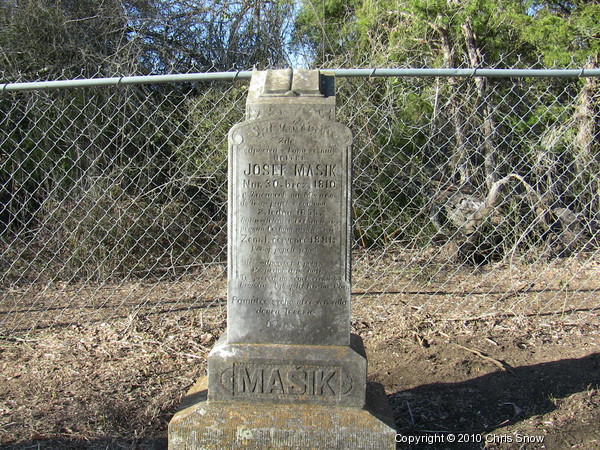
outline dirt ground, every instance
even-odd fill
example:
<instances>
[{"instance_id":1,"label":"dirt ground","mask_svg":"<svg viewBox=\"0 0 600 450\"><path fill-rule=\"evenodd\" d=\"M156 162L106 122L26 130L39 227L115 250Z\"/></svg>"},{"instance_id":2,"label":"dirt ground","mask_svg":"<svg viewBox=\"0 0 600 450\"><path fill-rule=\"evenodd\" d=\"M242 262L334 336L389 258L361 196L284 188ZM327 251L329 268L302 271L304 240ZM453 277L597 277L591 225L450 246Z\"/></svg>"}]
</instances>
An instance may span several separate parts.
<instances>
[{"instance_id":1,"label":"dirt ground","mask_svg":"<svg viewBox=\"0 0 600 450\"><path fill-rule=\"evenodd\" d=\"M394 261L380 259L370 265L355 267L352 331L363 338L369 360L369 380L384 385L400 434L398 448L600 448L600 314L599 307L600 264L591 260L576 270L582 279L571 278L572 291L555 271L498 266L486 270L465 267L451 271L438 270L431 276L429 293L421 287L414 293L410 276L402 284L392 268L411 263L391 255ZM166 428L184 393L206 369L206 356L225 327L226 312L224 267L215 267L192 281L163 282L163 287L135 282L102 287L67 285L45 288L46 305L38 297L35 308L5 306L0 312L21 323L21 329L0 334L0 447L15 449L58 448L158 449L166 447ZM452 445L434 440L452 434L456 440ZM482 279L496 289L481 295ZM443 286L460 286L464 296L455 290L445 295ZM420 444L409 444L408 437L421 438ZM124 295L105 295L110 290Z\"/></svg>"}]
</instances>

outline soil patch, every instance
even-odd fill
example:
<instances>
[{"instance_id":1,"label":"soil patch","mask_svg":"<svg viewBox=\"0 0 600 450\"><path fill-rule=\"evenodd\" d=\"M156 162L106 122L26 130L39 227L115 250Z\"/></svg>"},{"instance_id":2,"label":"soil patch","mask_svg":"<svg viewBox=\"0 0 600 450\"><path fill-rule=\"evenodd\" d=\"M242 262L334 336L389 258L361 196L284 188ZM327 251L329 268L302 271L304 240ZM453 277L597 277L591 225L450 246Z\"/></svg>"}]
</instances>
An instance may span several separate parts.
<instances>
[{"instance_id":1,"label":"soil patch","mask_svg":"<svg viewBox=\"0 0 600 450\"><path fill-rule=\"evenodd\" d=\"M600 442L600 320L596 295L600 282L597 264L586 265L578 286L567 292L550 268L517 270L513 267L495 267L494 275L476 268L432 274L430 291L415 287L415 276L400 277L392 269L403 262L374 258L368 266L363 258L364 266L355 267L352 331L363 337L369 359L369 379L383 384L393 408L400 435L433 437L452 434L467 441L459 444L402 445L398 448L599 448ZM206 369L206 356L225 328L225 273L221 267L189 281L165 283L160 295L152 284L122 283L111 288L123 296L107 295L112 286L57 286L44 289L43 298L37 296L35 309L24 304L11 310L21 329L0 335L0 446L13 449L38 448L166 448L166 427L186 390ZM535 288L544 284L561 292L544 298L546 290ZM445 291L444 286L462 286L460 290Z\"/></svg>"}]
</instances>

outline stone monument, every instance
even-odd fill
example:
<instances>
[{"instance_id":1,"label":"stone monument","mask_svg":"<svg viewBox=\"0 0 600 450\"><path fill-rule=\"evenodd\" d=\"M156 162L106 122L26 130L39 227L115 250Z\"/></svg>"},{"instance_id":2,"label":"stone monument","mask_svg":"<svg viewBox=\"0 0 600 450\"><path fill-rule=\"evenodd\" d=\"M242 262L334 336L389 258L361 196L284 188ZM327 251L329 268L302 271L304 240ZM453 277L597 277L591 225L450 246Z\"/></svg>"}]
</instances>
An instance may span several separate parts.
<instances>
[{"instance_id":1,"label":"stone monument","mask_svg":"<svg viewBox=\"0 0 600 450\"><path fill-rule=\"evenodd\" d=\"M227 329L208 356L208 377L201 378L187 395L181 409L169 423L169 449L212 448L395 448L395 432L383 391L366 385L367 361L361 338L350 333L351 165L351 131L335 120L335 101L332 78L315 71L298 70L254 71L248 95L245 121L234 126L229 133L228 274Z\"/></svg>"}]
</instances>

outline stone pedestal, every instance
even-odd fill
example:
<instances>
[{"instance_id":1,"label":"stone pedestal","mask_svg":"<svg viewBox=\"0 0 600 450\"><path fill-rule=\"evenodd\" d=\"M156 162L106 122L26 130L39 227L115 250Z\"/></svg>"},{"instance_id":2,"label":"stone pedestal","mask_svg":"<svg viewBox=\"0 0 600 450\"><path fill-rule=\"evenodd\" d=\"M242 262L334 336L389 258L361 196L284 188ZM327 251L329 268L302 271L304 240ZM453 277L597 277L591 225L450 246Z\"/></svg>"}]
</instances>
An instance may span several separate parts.
<instances>
[{"instance_id":1,"label":"stone pedestal","mask_svg":"<svg viewBox=\"0 0 600 450\"><path fill-rule=\"evenodd\" d=\"M365 403L365 394L367 363L365 352L360 337L353 335L350 346L307 346L228 344L226 334L212 350L208 359L209 401L214 402L247 401L255 403L284 403L363 407Z\"/></svg>"},{"instance_id":2,"label":"stone pedestal","mask_svg":"<svg viewBox=\"0 0 600 450\"><path fill-rule=\"evenodd\" d=\"M208 377L199 381L186 398L185 405L169 423L169 449L221 448L350 448L395 449L395 432L386 398L381 389L367 389L367 360L361 338L350 334L351 250L351 131L336 120L332 78L323 76L317 71L280 71L254 72L249 90L245 121L234 126L229 133L228 274L227 330L208 356Z\"/></svg>"},{"instance_id":3,"label":"stone pedestal","mask_svg":"<svg viewBox=\"0 0 600 450\"><path fill-rule=\"evenodd\" d=\"M207 401L207 377L202 377L190 390L184 400L180 410L169 423L169 449L201 449L344 449L378 450L385 449L396 449L394 425L384 391L380 385L367 384L366 408L360 408L300 404L296 405L240 402L218 403Z\"/></svg>"}]
</instances>

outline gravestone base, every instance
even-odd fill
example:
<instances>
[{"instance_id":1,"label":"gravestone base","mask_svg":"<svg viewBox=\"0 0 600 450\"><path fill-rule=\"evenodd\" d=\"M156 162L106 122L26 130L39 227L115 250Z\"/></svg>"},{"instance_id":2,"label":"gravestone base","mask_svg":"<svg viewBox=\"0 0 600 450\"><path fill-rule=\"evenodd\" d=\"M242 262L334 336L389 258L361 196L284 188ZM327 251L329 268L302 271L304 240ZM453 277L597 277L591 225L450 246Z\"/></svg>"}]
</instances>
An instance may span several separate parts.
<instances>
[{"instance_id":1,"label":"gravestone base","mask_svg":"<svg viewBox=\"0 0 600 450\"><path fill-rule=\"evenodd\" d=\"M313 449L317 448L340 449L358 448L363 449L395 449L395 429L389 404L381 385L368 383L367 388L367 402L365 408L300 404L294 405L263 403L240 402L232 403L208 402L208 377L201 377L184 398L181 407L169 424L168 434L169 450L238 448L255 449Z\"/></svg>"},{"instance_id":2,"label":"gravestone base","mask_svg":"<svg viewBox=\"0 0 600 450\"><path fill-rule=\"evenodd\" d=\"M395 449L395 431L385 394L367 383L367 361L361 338L350 334L351 313L352 181L352 134L349 128L335 120L334 78L316 71L286 69L253 73L246 106L246 120L231 127L228 138L228 245L227 330L208 356L208 377L198 381L169 425L169 449L235 448Z\"/></svg>"},{"instance_id":3,"label":"gravestone base","mask_svg":"<svg viewBox=\"0 0 600 450\"><path fill-rule=\"evenodd\" d=\"M367 361L362 339L356 335L350 335L350 346L326 346L228 343L226 332L219 340L208 356L208 378L209 388L208 401L213 402L248 401L255 403L277 403L310 404L363 407L365 403L365 394L367 370Z\"/></svg>"}]
</instances>

